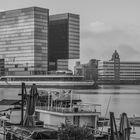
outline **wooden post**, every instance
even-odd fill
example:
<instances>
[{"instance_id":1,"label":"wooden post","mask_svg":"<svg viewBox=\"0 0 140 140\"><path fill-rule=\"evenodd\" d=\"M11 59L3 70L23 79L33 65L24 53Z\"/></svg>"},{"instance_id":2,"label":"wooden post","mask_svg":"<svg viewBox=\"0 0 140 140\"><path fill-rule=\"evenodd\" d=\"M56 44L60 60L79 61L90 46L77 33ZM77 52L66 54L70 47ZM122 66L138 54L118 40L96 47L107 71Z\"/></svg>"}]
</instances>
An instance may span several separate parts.
<instances>
[{"instance_id":1,"label":"wooden post","mask_svg":"<svg viewBox=\"0 0 140 140\"><path fill-rule=\"evenodd\" d=\"M51 92L51 111L53 107L53 92Z\"/></svg>"},{"instance_id":2,"label":"wooden post","mask_svg":"<svg viewBox=\"0 0 140 140\"><path fill-rule=\"evenodd\" d=\"M50 99L50 93L48 91L48 109L49 111Z\"/></svg>"},{"instance_id":3,"label":"wooden post","mask_svg":"<svg viewBox=\"0 0 140 140\"><path fill-rule=\"evenodd\" d=\"M119 140L119 136L118 133L115 119L114 114L114 112L110 112L110 132L111 130L110 140Z\"/></svg>"},{"instance_id":4,"label":"wooden post","mask_svg":"<svg viewBox=\"0 0 140 140\"><path fill-rule=\"evenodd\" d=\"M25 87L25 83L22 82L21 96L21 125L23 125L23 121L24 111L24 93Z\"/></svg>"},{"instance_id":5,"label":"wooden post","mask_svg":"<svg viewBox=\"0 0 140 140\"><path fill-rule=\"evenodd\" d=\"M73 99L72 98L73 94L72 96L72 91L69 92L71 92L70 95L70 111L72 111L72 101Z\"/></svg>"}]
</instances>

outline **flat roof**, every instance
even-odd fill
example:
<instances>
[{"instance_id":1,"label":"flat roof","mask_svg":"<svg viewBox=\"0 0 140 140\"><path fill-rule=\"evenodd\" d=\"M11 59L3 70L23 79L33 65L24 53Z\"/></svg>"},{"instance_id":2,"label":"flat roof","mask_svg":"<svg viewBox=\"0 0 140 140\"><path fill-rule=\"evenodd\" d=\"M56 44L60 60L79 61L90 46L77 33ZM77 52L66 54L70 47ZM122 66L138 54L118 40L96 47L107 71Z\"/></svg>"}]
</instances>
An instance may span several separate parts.
<instances>
[{"instance_id":1,"label":"flat roof","mask_svg":"<svg viewBox=\"0 0 140 140\"><path fill-rule=\"evenodd\" d=\"M49 16L49 20L52 21L60 20L64 19L68 19L70 17L68 16L73 17L79 19L80 15L72 13L62 13L58 14L54 14Z\"/></svg>"},{"instance_id":2,"label":"flat roof","mask_svg":"<svg viewBox=\"0 0 140 140\"><path fill-rule=\"evenodd\" d=\"M30 9L35 9L43 11L42 12L46 11L49 12L49 9L42 7L34 6L30 6L32 7L25 7L16 9L12 9L2 10L1 9L0 14L10 14L14 12L14 13L17 12L15 13L23 12Z\"/></svg>"},{"instance_id":3,"label":"flat roof","mask_svg":"<svg viewBox=\"0 0 140 140\"><path fill-rule=\"evenodd\" d=\"M7 99L4 99L0 101L0 105L19 105L20 104L20 100Z\"/></svg>"},{"instance_id":4,"label":"flat roof","mask_svg":"<svg viewBox=\"0 0 140 140\"><path fill-rule=\"evenodd\" d=\"M67 113L61 112L56 112L44 110L38 109L36 109L36 112L40 112L40 113L52 115L65 117L66 116L97 116L101 114L101 112L65 112Z\"/></svg>"}]
</instances>

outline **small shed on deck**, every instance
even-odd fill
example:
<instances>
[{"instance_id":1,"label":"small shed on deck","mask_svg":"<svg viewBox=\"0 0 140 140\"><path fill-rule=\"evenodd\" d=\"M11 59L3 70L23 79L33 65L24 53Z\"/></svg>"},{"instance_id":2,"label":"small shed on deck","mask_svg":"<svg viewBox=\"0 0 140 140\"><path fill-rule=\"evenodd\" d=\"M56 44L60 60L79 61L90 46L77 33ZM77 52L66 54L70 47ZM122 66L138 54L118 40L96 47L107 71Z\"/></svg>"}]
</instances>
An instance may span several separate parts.
<instances>
[{"instance_id":1,"label":"small shed on deck","mask_svg":"<svg viewBox=\"0 0 140 140\"><path fill-rule=\"evenodd\" d=\"M0 101L1 110L0 111L1 115L7 116L5 117L9 119L9 122L11 122L15 124L19 124L21 120L21 100L8 99L4 99Z\"/></svg>"},{"instance_id":2,"label":"small shed on deck","mask_svg":"<svg viewBox=\"0 0 140 140\"><path fill-rule=\"evenodd\" d=\"M0 105L20 105L21 100L8 99L4 99L0 101Z\"/></svg>"}]
</instances>

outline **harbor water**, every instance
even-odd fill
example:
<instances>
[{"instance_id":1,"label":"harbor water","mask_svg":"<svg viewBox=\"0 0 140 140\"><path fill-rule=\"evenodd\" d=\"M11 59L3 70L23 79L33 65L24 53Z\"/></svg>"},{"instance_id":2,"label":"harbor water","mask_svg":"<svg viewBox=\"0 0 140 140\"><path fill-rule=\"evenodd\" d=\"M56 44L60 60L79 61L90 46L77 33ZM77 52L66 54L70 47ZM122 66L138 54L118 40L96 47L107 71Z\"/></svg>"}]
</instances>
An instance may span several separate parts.
<instances>
[{"instance_id":1,"label":"harbor water","mask_svg":"<svg viewBox=\"0 0 140 140\"><path fill-rule=\"evenodd\" d=\"M110 111L114 112L116 118L120 118L119 117L122 112L126 112L129 117L133 117L135 114L135 117L140 117L140 85L119 85L116 86L112 85L108 85L104 86L100 86L100 88L99 89L81 90L73 90L73 94L78 94L83 102L85 103L100 104L102 105L101 110L101 116L104 117L106 112L107 111L107 117L109 117L109 113ZM15 88L0 88L0 100L5 99L20 99L21 97L17 95L21 92L21 89ZM136 129L136 133L133 137L140 138L140 129L138 126ZM0 106L0 110L4 110L3 106ZM107 106L109 103L109 107L108 110L107 110ZM110 103L109 101L110 98ZM28 88L27 90L29 90Z\"/></svg>"}]
</instances>

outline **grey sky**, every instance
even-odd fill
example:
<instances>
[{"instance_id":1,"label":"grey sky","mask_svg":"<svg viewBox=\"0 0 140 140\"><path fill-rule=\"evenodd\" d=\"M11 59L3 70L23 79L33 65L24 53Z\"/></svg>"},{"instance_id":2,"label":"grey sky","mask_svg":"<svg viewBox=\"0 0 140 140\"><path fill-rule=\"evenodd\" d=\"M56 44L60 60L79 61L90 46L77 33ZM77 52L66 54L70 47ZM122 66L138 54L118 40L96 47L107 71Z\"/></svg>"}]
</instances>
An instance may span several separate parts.
<instances>
[{"instance_id":1,"label":"grey sky","mask_svg":"<svg viewBox=\"0 0 140 140\"><path fill-rule=\"evenodd\" d=\"M80 46L81 50L80 54L80 58L82 62L87 62L90 58L104 59L109 60L114 50L117 49L120 54L121 60L133 60L140 61L140 4L140 0L0 0L0 10L7 10L26 7L34 6L38 6L50 9L50 14L69 12L73 13L80 14L81 38Z\"/></svg>"}]
</instances>

